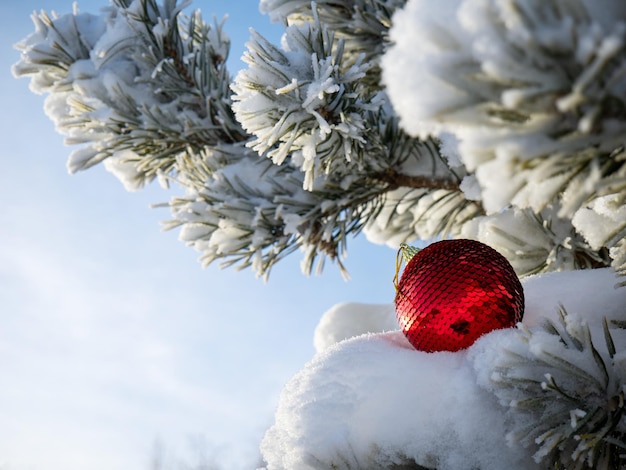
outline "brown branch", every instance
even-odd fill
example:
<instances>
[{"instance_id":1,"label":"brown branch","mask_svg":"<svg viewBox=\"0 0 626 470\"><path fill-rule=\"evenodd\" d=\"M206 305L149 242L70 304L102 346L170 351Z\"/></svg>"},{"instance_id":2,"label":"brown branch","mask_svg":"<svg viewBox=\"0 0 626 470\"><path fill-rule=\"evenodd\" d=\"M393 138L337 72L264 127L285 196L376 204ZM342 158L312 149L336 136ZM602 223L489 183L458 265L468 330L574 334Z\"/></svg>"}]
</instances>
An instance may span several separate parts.
<instances>
[{"instance_id":1,"label":"brown branch","mask_svg":"<svg viewBox=\"0 0 626 470\"><path fill-rule=\"evenodd\" d=\"M433 189L460 190L460 181L455 178L441 178L418 175L407 175L399 173L391 169L385 171L374 176L376 179L389 185L389 190L398 189L396 188L403 187Z\"/></svg>"}]
</instances>

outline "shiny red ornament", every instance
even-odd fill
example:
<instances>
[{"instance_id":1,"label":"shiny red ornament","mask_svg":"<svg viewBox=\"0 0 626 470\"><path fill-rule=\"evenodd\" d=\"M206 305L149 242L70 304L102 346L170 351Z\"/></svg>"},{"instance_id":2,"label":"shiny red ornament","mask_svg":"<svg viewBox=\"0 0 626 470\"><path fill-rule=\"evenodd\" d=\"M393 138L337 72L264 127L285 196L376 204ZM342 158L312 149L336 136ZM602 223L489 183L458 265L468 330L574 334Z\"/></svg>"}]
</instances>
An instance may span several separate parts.
<instances>
[{"instance_id":1,"label":"shiny red ornament","mask_svg":"<svg viewBox=\"0 0 626 470\"><path fill-rule=\"evenodd\" d=\"M522 319L524 307L524 295L522 286L510 263L497 251L481 242L465 239L438 241L419 251L409 260L398 282L396 272L396 314L401 328L409 341L416 349L427 352L444 351L457 351L469 347L482 335L496 329L513 327ZM400 250L406 254L412 248L405 245ZM396 270L400 270L400 260Z\"/></svg>"}]
</instances>

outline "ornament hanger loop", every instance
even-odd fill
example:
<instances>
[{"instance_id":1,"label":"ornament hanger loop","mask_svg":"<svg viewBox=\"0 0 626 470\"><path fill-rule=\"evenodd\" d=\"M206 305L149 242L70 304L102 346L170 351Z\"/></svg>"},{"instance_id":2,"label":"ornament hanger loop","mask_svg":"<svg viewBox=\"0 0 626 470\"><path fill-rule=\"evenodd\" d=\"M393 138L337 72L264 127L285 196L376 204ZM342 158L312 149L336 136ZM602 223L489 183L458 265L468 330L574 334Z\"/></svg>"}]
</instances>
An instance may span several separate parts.
<instances>
[{"instance_id":1,"label":"ornament hanger loop","mask_svg":"<svg viewBox=\"0 0 626 470\"><path fill-rule=\"evenodd\" d=\"M399 289L399 273L402 267L403 262L408 263L420 250L419 248L409 245L405 243L401 243L396 256L396 265L395 274L393 279L393 283L397 294Z\"/></svg>"}]
</instances>

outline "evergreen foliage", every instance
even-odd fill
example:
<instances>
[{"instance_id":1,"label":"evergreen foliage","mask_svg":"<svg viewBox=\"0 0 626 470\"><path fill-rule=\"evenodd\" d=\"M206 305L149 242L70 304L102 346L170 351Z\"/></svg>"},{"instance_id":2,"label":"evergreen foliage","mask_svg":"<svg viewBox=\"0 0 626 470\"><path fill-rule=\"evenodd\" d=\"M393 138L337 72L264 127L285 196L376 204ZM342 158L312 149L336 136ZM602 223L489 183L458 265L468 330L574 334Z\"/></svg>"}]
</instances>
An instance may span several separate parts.
<instances>
[{"instance_id":1,"label":"evergreen foliage","mask_svg":"<svg viewBox=\"0 0 626 470\"><path fill-rule=\"evenodd\" d=\"M154 0L113 1L101 17L76 13L55 18L44 13L34 17L37 31L17 46L24 52L13 73L32 77L32 90L49 94L45 108L69 144L84 144L70 155L68 166L72 173L102 162L132 190L158 177L163 186L175 181L187 190L185 196L171 199L173 219L166 226L182 226L181 238L201 251L205 264L221 258L225 265L250 266L266 276L272 265L284 255L301 247L304 251L303 270L309 273L320 255L320 270L326 256L341 264L349 235L358 233L374 220L388 219L385 225L396 226L402 239L413 238L417 230L427 237L444 235L482 211L478 203L465 200L459 188L460 177L440 157L436 141L410 138L402 131L379 82L376 61L382 52L393 4L384 6L382 17L374 2L360 5L354 18L346 16L346 6L329 3L330 12L301 2L291 6L296 23L286 29L287 50L282 50L255 34L245 59L249 65L232 85L225 64L230 42L221 24L207 25L197 12L188 17L180 12L187 5L169 1L159 6ZM338 9L343 11L344 30L336 32L321 22ZM444 208L446 213L436 228L422 229L425 217ZM418 216L400 217L402 208L424 200ZM348 36L353 21L363 25ZM262 157L270 157L275 166L264 163Z\"/></svg>"},{"instance_id":2,"label":"evergreen foliage","mask_svg":"<svg viewBox=\"0 0 626 470\"><path fill-rule=\"evenodd\" d=\"M496 394L503 405L509 408L508 415L513 427L508 436L509 440L534 449L534 459L538 462L555 463L555 468L573 470L588 468L605 470L623 468L626 463L624 459L626 428L623 418L625 406L624 398L625 388L624 350L617 352L608 321L604 320L605 348L598 348L594 342L589 326L580 319L573 318L561 307L559 324L547 322L543 331L523 330L516 345L520 350L508 350L494 369L493 380L497 383ZM614 321L612 326L623 330L626 325L623 321Z\"/></svg>"},{"instance_id":3,"label":"evergreen foliage","mask_svg":"<svg viewBox=\"0 0 626 470\"><path fill-rule=\"evenodd\" d=\"M459 94L453 103L443 94L438 101L445 110L436 112L436 126L460 136L460 144L441 134L424 135L427 119L408 125L397 116L381 80L382 61L394 58L389 32L394 12L404 7L405 1L355 0L351 2L264 0L260 9L286 25L283 46L275 46L255 32L244 59L248 66L232 80L225 66L230 44L223 23L206 24L198 12L183 14L186 2L146 0L114 0L101 16L76 13L55 18L43 13L34 17L36 32L17 46L24 52L13 73L30 77L33 91L49 93L45 108L69 143L82 145L70 155L68 166L72 173L102 162L133 190L156 178L165 186L175 180L187 193L170 201L173 217L167 227L182 226L181 238L199 250L204 264L220 258L224 265L251 266L264 276L284 254L303 248L305 273L327 257L341 264L349 236L365 230L371 240L393 244L463 235L487 242L507 255L520 275L552 270L604 266L612 262L619 271L625 269L625 218L619 208L626 192L621 137L620 26L603 35L581 2L549 7L523 1L511 12L495 2L484 7L482 29L470 32L505 44L493 57L484 58L459 42L435 43L437 55L452 57L432 70ZM516 158L499 158L499 154L512 145L520 152ZM260 184L246 182L250 174L261 175ZM509 179L506 191L494 180ZM267 156L276 168L261 162ZM607 230L589 229L601 223ZM485 129L495 137L486 140ZM506 27L510 16L515 27Z\"/></svg>"},{"instance_id":4,"label":"evergreen foliage","mask_svg":"<svg viewBox=\"0 0 626 470\"><path fill-rule=\"evenodd\" d=\"M34 15L35 32L16 46L23 52L13 74L30 77L33 92L48 94L44 108L68 143L80 146L69 155L68 168L72 173L102 163L130 189L138 189L156 179L165 187L173 183L185 191L168 202L172 216L166 227L180 227L180 238L200 251L202 262L252 269L266 277L275 263L298 248L304 252L303 271L309 273L329 258L341 267L349 237L363 232L373 241L397 246L406 242L461 236L481 240L508 257L518 274L609 266L626 276L626 10L620 0L609 0L599 7L590 0L447 0L441 3L430 0L261 0L261 10L286 27L280 47L254 32L244 58L247 67L232 78L225 66L231 44L222 23L207 24L198 12L183 13L189 2L173 0L113 0L100 14ZM510 441L533 449L536 461L558 468L619 468L625 450L623 353L615 349L609 323L605 324L605 350L597 347L587 326L562 313L560 324L549 324L544 332L522 330L517 350L509 350L493 373L499 400L509 411L512 427Z\"/></svg>"},{"instance_id":5,"label":"evergreen foliage","mask_svg":"<svg viewBox=\"0 0 626 470\"><path fill-rule=\"evenodd\" d=\"M624 271L624 239L626 224L623 211L624 195L624 137L623 92L626 82L623 73L626 56L624 40L624 10L622 2L610 1L600 5L583 0L546 2L531 0L450 1L441 6L456 10L453 16L438 16L420 0L412 1L405 16L399 16L395 31L399 43L383 58L383 69L392 103L403 118L404 127L412 135L420 136L453 134L458 141L459 159L480 189L480 197L488 217L487 223L523 242L525 246L511 240L495 244L513 250L518 244L520 259L533 251L531 237L521 236L499 221L509 210L526 212L530 227L537 216L551 244L544 263L536 263L532 270L580 268L611 263L620 271ZM421 83L420 91L406 94L406 75ZM470 234L483 239L480 229ZM396 65L411 63L411 70Z\"/></svg>"}]
</instances>

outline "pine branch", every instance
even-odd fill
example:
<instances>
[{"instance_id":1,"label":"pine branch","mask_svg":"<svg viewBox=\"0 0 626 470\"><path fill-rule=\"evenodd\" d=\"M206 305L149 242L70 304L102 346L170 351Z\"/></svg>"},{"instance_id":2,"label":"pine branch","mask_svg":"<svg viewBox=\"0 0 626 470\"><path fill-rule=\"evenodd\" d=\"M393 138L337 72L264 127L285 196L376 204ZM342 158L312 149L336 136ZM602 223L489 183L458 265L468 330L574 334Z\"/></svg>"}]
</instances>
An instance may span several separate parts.
<instances>
[{"instance_id":1,"label":"pine branch","mask_svg":"<svg viewBox=\"0 0 626 470\"><path fill-rule=\"evenodd\" d=\"M464 147L442 155L439 140L415 138L403 130L380 78L381 58L388 48L392 16L405 5L405 0L354 0L348 1L262 0L262 9L287 25L284 43L279 48L255 33L246 56L248 67L231 83L225 64L230 43L221 23L208 26L197 11L189 16L182 13L188 2L145 0L116 0L105 18L89 15L35 16L37 32L18 46L24 52L13 73L32 76L31 87L50 94L48 110L68 143L83 145L69 157L72 172L102 162L130 188L138 188L157 177L163 185L175 180L188 194L171 202L174 219L169 225L181 225L190 243L202 251L205 263L218 259L232 266L256 266L264 275L281 257L299 247L305 249L305 270L310 272L315 260L328 258L340 265L349 237L364 230L385 243L462 236L487 242L506 254L520 274L609 265L626 276L626 213L622 208L626 192L626 156L612 129L626 117L619 96L621 49L609 47L617 31L607 31L605 51L590 52L588 64L572 59L570 45L543 44L540 59L559 66L573 82L570 95L548 100L554 82L538 85L525 74L512 75L505 66L481 68L481 56L458 62L468 50L453 37L437 44L443 57L454 44L454 59L437 63L454 68L450 73L436 73L467 97L450 107L442 95L436 125L460 124ZM485 5L484 33L508 41L504 46L509 55L530 67L536 65L499 17L513 14L522 30L533 31L540 26L562 24L562 15L570 15L584 36L590 19L582 5L545 6L533 0L523 8L505 12ZM231 173L235 168L246 172L253 168L262 173L253 186ZM478 126L496 131L475 141L471 131ZM512 147L519 154L503 157L495 150ZM597 77L598 88L592 86L588 77ZM271 157L271 165L253 161ZM235 237L226 244L225 233Z\"/></svg>"},{"instance_id":2,"label":"pine branch","mask_svg":"<svg viewBox=\"0 0 626 470\"><path fill-rule=\"evenodd\" d=\"M374 62L371 75L364 79L374 86L378 86L380 72L379 61L382 54L389 45L388 31L392 24L391 20L394 13L405 5L406 0L350 0L346 1L326 0L318 0L314 2L307 0L261 0L261 10L269 14L273 20L291 24L302 22L312 22L317 14L322 24L326 25L344 39L351 54L357 55L364 54L368 62Z\"/></svg>"},{"instance_id":3,"label":"pine branch","mask_svg":"<svg viewBox=\"0 0 626 470\"><path fill-rule=\"evenodd\" d=\"M338 261L347 235L360 231L360 220L371 205L370 200L375 191L355 184L352 188L342 188L338 185L331 185L318 192L303 191L302 186L302 173L288 166L276 166L269 161L256 158L253 153L243 147L234 146L230 148L213 149L212 154L202 157L187 155L189 170L184 185L191 189L188 197L174 199L171 204L175 218L167 227L183 226L182 238L202 251L202 262L207 263L220 259L224 266L252 267L261 275L267 277L272 266L286 255L301 247L308 247L313 256L323 255ZM263 175L264 184L251 186L246 181L245 174ZM310 262L307 271L311 270Z\"/></svg>"},{"instance_id":4,"label":"pine branch","mask_svg":"<svg viewBox=\"0 0 626 470\"><path fill-rule=\"evenodd\" d=\"M388 90L392 102L401 115L406 129L411 135L453 134L463 143L458 158L468 173L475 176L486 213L493 216L511 210L529 210L541 215L551 210L556 225L562 225L557 219L574 219L573 229L547 252L557 255L557 264L546 258L546 265L597 266L610 264L621 273L626 273L624 245L626 213L619 210L626 194L623 134L626 128L626 103L622 91L626 85L626 48L623 38L623 15L618 13L605 22L601 18L605 11L580 0L552 2L536 0L513 0L505 5L497 2L475 3L473 11L465 10L455 18L420 13L421 9L407 7L401 16L396 41L386 55ZM578 243L587 247L577 252L568 248L567 235ZM407 86L407 73L420 85L415 87ZM400 34L410 24L416 34ZM573 265L567 259L575 258Z\"/></svg>"},{"instance_id":5,"label":"pine branch","mask_svg":"<svg viewBox=\"0 0 626 470\"><path fill-rule=\"evenodd\" d=\"M401 187L408 188L443 189L453 191L460 191L459 187L460 183L457 178L440 178L422 175L410 175L402 174L393 169L388 169L386 172L374 174L372 178L387 184L387 191L391 191Z\"/></svg>"},{"instance_id":6,"label":"pine branch","mask_svg":"<svg viewBox=\"0 0 626 470\"><path fill-rule=\"evenodd\" d=\"M58 129L67 135L67 143L88 144L71 155L69 165L71 171L84 169L109 159L114 159L113 167L128 169L120 177L131 187L140 186L161 174L175 175L177 171L176 157L190 149L197 151L220 142L237 142L247 140L247 136L234 118L230 105L230 78L224 66L230 44L219 23L212 26L204 23L197 12L187 18L181 13L186 3L166 2L160 7L155 0L126 1L116 0L106 19L83 14L67 15L54 19L43 13L36 21L40 33L26 40L19 46L23 51L22 60L13 68L16 75L33 75L33 84L46 80L43 90L51 93L49 100L55 100L57 95L67 93L63 100L66 106L49 106L51 117L56 121ZM48 73L52 67L57 71L53 74Z\"/></svg>"},{"instance_id":7,"label":"pine branch","mask_svg":"<svg viewBox=\"0 0 626 470\"><path fill-rule=\"evenodd\" d=\"M458 178L441 157L437 142L412 139L402 132L379 84L363 80L370 67L354 49L347 48L345 37L322 26L319 16L330 14L324 9L311 10L313 23L288 29L291 50L288 54L257 35L248 59L253 70L240 76L234 89L268 99L268 108L248 114L244 108L250 100L238 95L236 110L244 125L256 135L252 141L235 121L231 106L228 75L223 64L229 44L220 24L211 29L196 13L187 18L176 1L160 7L155 0L119 0L108 21L126 30L126 36L107 42L107 28L102 29L95 61L87 72L90 86L71 91L66 101L71 107L55 116L74 142L88 144L71 156L72 169L86 168L102 161L130 187L137 188L158 175L163 184L172 181L187 189L188 195L171 201L173 219L166 226L182 228L181 237L201 251L203 264L219 259L227 266L253 267L263 276L284 256L301 247L305 249L304 271L310 272L316 260L332 259L341 267L349 236L357 234L381 214L390 194L401 188L417 189L421 197L432 193L432 201L424 207L424 216L440 212L442 234L449 230L460 214L477 214L466 210ZM250 187L235 171L260 172L262 180ZM292 55L297 49L312 65L305 76L297 77L304 69ZM261 156L242 150L243 143L273 158L275 165L262 163ZM274 116L272 134L248 120L260 118L263 126ZM33 61L33 49L26 46L24 64ZM53 94L59 91L60 81L50 85ZM313 165L307 157L313 149L316 155ZM251 81L248 76L267 80L271 83ZM69 61L64 69L71 70L77 65ZM62 57L79 57L79 53L65 53ZM74 20L78 28L82 25L82 16ZM63 80L76 79L70 73Z\"/></svg>"},{"instance_id":8,"label":"pine branch","mask_svg":"<svg viewBox=\"0 0 626 470\"><path fill-rule=\"evenodd\" d=\"M626 464L623 453L626 443L626 425L624 421L626 380L620 358L616 357L615 343L605 319L603 325L607 352L600 352L594 344L589 327L580 320L572 317L561 306L558 324L548 323L544 332L533 332L527 329L523 330L519 345L524 353L509 351L499 360L494 377L495 392L503 405L509 407L508 416L512 424L509 439L535 449L534 459L538 462L546 462L554 468L569 469L595 468L609 470Z\"/></svg>"}]
</instances>

